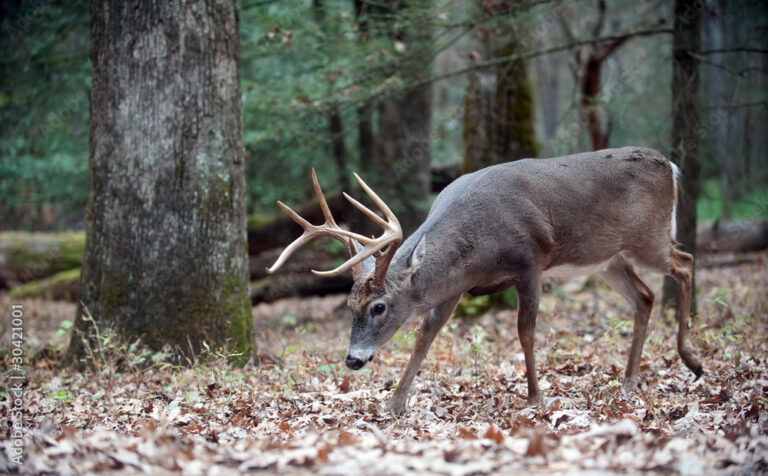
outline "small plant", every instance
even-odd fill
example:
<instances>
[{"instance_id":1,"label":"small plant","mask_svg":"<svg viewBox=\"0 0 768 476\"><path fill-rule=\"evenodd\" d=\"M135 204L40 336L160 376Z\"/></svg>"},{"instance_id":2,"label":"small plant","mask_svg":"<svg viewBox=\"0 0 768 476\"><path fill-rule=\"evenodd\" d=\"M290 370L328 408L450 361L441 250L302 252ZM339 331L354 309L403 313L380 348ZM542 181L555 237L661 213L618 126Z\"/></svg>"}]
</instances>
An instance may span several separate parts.
<instances>
[{"instance_id":1,"label":"small plant","mask_svg":"<svg viewBox=\"0 0 768 476\"><path fill-rule=\"evenodd\" d=\"M60 325L60 328L56 331L56 335L57 337L61 337L66 335L70 333L73 327L73 322L69 320L63 320Z\"/></svg>"},{"instance_id":2,"label":"small plant","mask_svg":"<svg viewBox=\"0 0 768 476\"><path fill-rule=\"evenodd\" d=\"M485 353L485 340L486 334L482 326L475 324L470 329L469 345L465 349L469 354L473 370L472 374L475 381L475 390L477 393L478 387L478 382L482 375L481 367L485 365L486 362L482 355Z\"/></svg>"},{"instance_id":3,"label":"small plant","mask_svg":"<svg viewBox=\"0 0 768 476\"><path fill-rule=\"evenodd\" d=\"M56 402L63 405L71 402L73 398L73 394L70 391L61 389L63 390L52 391L50 397Z\"/></svg>"},{"instance_id":4,"label":"small plant","mask_svg":"<svg viewBox=\"0 0 768 476\"><path fill-rule=\"evenodd\" d=\"M400 352L408 352L409 349L412 348L416 338L417 332L415 328L406 333L403 333L402 329L398 329L393 339L393 341Z\"/></svg>"}]
</instances>

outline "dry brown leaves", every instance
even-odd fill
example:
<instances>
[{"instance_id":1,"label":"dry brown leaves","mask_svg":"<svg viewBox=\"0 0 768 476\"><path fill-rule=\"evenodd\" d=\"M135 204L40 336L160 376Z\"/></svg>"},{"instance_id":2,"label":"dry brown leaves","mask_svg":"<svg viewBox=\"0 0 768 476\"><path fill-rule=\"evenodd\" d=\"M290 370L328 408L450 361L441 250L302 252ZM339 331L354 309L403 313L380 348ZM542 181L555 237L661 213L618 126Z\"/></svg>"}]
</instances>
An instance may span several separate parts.
<instances>
[{"instance_id":1,"label":"dry brown leaves","mask_svg":"<svg viewBox=\"0 0 768 476\"><path fill-rule=\"evenodd\" d=\"M220 361L186 369L112 370L83 374L63 370L42 353L31 366L23 400L27 414L24 463L19 469L3 456L0 471L75 473L92 472L218 474L259 471L305 474L483 474L518 471L593 472L751 473L768 471L768 267L765 255L753 255L755 262L730 268L703 269L698 274L700 314L694 344L704 359L705 376L696 382L676 357L673 320L655 310L641 368L643 383L637 393L625 394L620 384L632 330L629 306L599 284L582 291L585 280L558 283L544 296L537 331L536 351L544 400L538 407L527 407L523 358L516 335L515 312L492 312L479 319L455 321L441 333L421 371L405 414L397 419L380 412L407 361L412 339L406 331L387 345L367 369L354 373L342 366L349 321L343 297L289 300L255 309L261 364L233 370ZM6 421L0 429L6 454L10 444ZM36 337L41 343L51 339L41 329Z\"/></svg>"}]
</instances>

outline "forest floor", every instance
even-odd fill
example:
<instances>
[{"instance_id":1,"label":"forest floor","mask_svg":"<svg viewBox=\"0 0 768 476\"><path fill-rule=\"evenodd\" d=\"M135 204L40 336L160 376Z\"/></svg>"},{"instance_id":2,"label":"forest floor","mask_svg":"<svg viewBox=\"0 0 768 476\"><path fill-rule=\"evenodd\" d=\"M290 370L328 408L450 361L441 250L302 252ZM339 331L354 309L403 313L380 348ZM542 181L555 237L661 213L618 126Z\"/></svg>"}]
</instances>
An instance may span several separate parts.
<instances>
[{"instance_id":1,"label":"forest floor","mask_svg":"<svg viewBox=\"0 0 768 476\"><path fill-rule=\"evenodd\" d=\"M476 318L453 319L439 335L423 365L405 413L397 419L381 412L407 361L418 322L409 323L363 371L351 372L343 363L350 322L344 296L286 300L253 308L260 361L235 369L214 352L186 369L167 364L163 356L126 345L99 361L99 370L80 374L61 366L62 350L68 339L67 323L76 309L70 304L32 300L16 302L1 293L4 375L11 376L9 315L12 304L24 305L26 385L21 393L25 424L22 466L15 465L7 392L0 425L0 472L79 474L91 472L217 474L259 471L286 474L485 474L514 472L596 473L653 472L692 474L768 472L768 254L752 254L738 265L701 268L697 275L699 312L693 343L704 362L705 375L697 381L681 363L675 349L675 327L673 314L654 309L641 367L642 389L626 395L621 385L632 328L630 306L596 279L551 282L543 296L536 334L536 351L543 402L528 408L523 356L517 339L515 311L495 310ZM647 280L659 296L660 278Z\"/></svg>"}]
</instances>

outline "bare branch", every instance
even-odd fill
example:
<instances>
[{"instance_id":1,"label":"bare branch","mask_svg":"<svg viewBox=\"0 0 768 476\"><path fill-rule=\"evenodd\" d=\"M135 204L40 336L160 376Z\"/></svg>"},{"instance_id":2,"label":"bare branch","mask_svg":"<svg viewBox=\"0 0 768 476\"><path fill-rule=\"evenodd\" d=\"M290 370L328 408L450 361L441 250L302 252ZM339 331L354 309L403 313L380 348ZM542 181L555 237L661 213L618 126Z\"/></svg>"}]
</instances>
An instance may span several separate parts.
<instances>
[{"instance_id":1,"label":"bare branch","mask_svg":"<svg viewBox=\"0 0 768 476\"><path fill-rule=\"evenodd\" d=\"M764 99L766 100L750 102L743 103L727 104L714 106L710 106L705 108L707 110L732 110L749 108L756 107L764 107L768 106L768 99Z\"/></svg>"},{"instance_id":2,"label":"bare branch","mask_svg":"<svg viewBox=\"0 0 768 476\"><path fill-rule=\"evenodd\" d=\"M724 64L709 60L705 58L700 55L691 55L700 61L700 63L709 65L720 69L732 75L742 77L753 71L768 75L768 70L761 68L754 67L750 67L740 70L735 70L727 67Z\"/></svg>"},{"instance_id":3,"label":"bare branch","mask_svg":"<svg viewBox=\"0 0 768 476\"><path fill-rule=\"evenodd\" d=\"M711 54L728 53L736 53L740 52L749 53L768 54L768 49L757 48L749 47L736 47L732 48L727 48L704 50L699 53L705 55Z\"/></svg>"},{"instance_id":4,"label":"bare branch","mask_svg":"<svg viewBox=\"0 0 768 476\"><path fill-rule=\"evenodd\" d=\"M601 43L608 41L614 41L620 39L624 41L631 38L638 37L650 36L658 34L670 34L674 31L671 29L647 29L621 34L574 41L566 44L540 50L517 54L496 58L482 62L479 62L469 66L437 75L409 84L407 88L414 88L446 79L458 76L476 70L483 69L521 60L531 59L537 57L568 50L585 45Z\"/></svg>"}]
</instances>

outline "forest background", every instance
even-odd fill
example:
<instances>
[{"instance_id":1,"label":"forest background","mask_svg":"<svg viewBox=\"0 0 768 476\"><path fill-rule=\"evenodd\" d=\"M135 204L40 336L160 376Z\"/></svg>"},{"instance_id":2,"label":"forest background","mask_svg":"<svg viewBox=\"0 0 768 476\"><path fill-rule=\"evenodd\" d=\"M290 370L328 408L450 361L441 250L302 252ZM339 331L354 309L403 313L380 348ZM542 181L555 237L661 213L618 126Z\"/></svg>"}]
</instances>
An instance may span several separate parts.
<instances>
[{"instance_id":1,"label":"forest background","mask_svg":"<svg viewBox=\"0 0 768 476\"><path fill-rule=\"evenodd\" d=\"M485 163L529 156L547 157L589 150L596 146L642 145L671 154L672 114L672 35L673 1L534 1L502 2L412 1L407 8L385 8L372 1L245 1L239 2L243 136L247 159L247 209L252 218L276 213L275 200L297 203L310 198L309 169L315 167L325 187L348 190L351 171L358 171L393 200L394 212L423 216L430 202L423 185L427 168L458 167L472 159ZM90 68L89 2L11 1L2 3L0 59L0 229L51 230L83 228L88 189L88 151ZM702 15L699 95L701 187L698 209L700 219L767 217L768 213L768 169L765 164L768 136L766 97L766 10L761 1L708 1ZM596 74L598 82L589 91L585 78ZM497 66L479 67L500 58L508 58ZM600 59L597 71L590 70L596 57ZM599 37L609 38L601 43L589 43ZM502 145L498 136L512 137Z\"/></svg>"}]
</instances>

